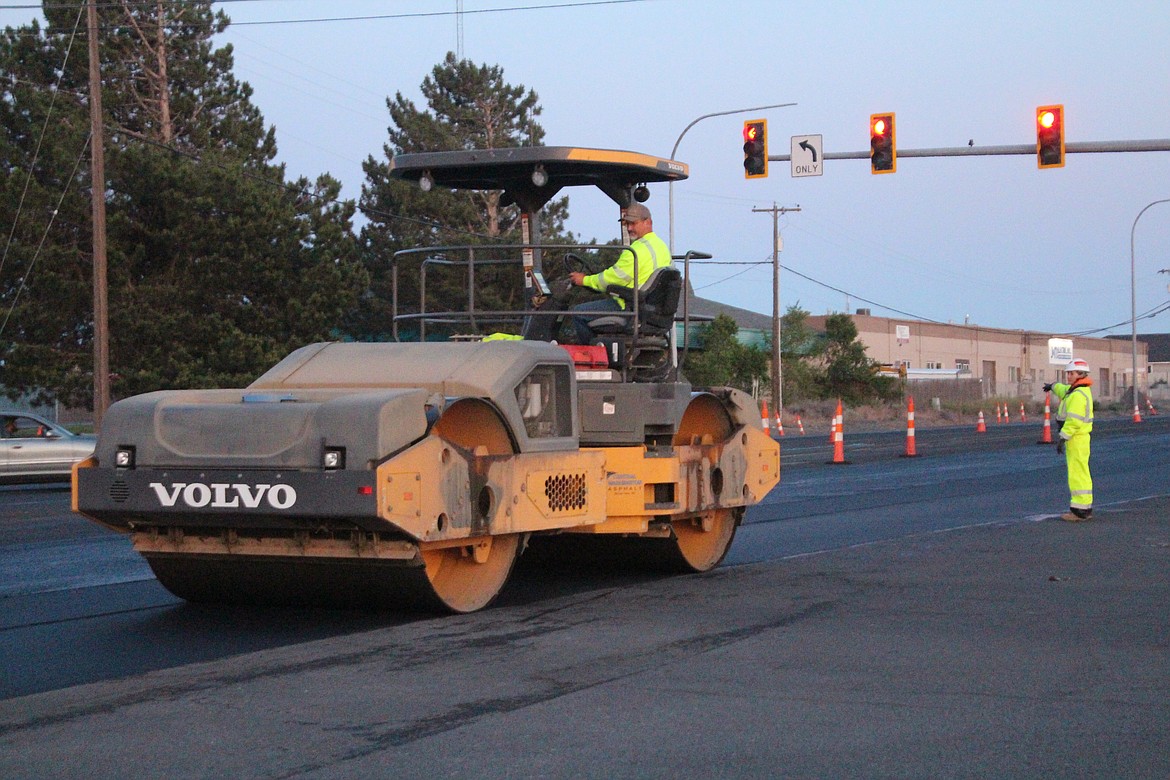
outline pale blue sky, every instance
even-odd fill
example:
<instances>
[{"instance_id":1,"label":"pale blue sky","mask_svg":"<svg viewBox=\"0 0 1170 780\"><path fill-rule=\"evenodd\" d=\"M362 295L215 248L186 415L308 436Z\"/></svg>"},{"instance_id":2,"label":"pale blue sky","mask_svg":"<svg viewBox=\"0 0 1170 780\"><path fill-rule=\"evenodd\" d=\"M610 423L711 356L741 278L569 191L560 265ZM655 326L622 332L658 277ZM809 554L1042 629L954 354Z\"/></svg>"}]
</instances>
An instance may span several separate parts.
<instances>
[{"instance_id":1,"label":"pale blue sky","mask_svg":"<svg viewBox=\"0 0 1170 780\"><path fill-rule=\"evenodd\" d=\"M796 107L767 111L772 154L787 153L790 135L822 133L826 152L866 150L870 113L896 111L899 149L1034 143L1034 107L1063 102L1069 142L1170 138L1170 7L1164 2L720 2L656 0L575 5L572 0L464 0L463 53L475 62L501 65L509 82L534 88L540 97L547 144L635 150L667 157L683 127L702 113L791 101ZM1033 156L901 159L894 175L872 176L865 160L827 161L823 177L792 179L787 163L772 163L769 179L743 180L740 130L746 115L707 119L686 133L677 156L690 165L691 178L675 187L677 249L703 249L726 261L768 260L771 252L771 218L751 208L800 205L802 211L782 218L784 265L852 294L848 297L786 272L782 276L783 305L797 302L816 314L868 306L877 315L897 316L860 298L934 320L1069 333L1125 322L1111 332L1130 332L1130 226L1146 203L1170 196L1170 152L1069 155L1065 169L1038 171ZM388 117L384 98L398 90L420 103L418 83L457 44L455 15L456 0L245 0L219 4L236 23L222 38L235 46L237 76L254 86L254 101L277 130L280 155L292 175L329 171L344 183L343 196L357 198L363 179L360 164L369 153L381 157ZM1149 210L1136 228L1138 314L1170 299L1170 224L1170 203ZM771 311L771 266L695 267L693 284L703 296L767 313ZM617 217L604 195L572 191L570 228L585 237L611 238ZM667 189L656 184L650 202L658 233L668 235ZM1138 323L1139 332L1170 330L1170 312ZM288 20L377 15L398 18L279 24ZM31 19L29 10L0 10L0 25Z\"/></svg>"}]
</instances>

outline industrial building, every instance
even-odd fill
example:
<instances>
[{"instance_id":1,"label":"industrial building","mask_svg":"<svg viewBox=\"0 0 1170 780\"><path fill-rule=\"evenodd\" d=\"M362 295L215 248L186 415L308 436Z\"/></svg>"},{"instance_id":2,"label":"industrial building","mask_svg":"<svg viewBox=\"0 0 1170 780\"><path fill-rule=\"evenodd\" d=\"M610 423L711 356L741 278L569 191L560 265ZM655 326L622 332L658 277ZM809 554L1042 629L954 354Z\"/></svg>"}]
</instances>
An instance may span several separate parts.
<instances>
[{"instance_id":1,"label":"industrial building","mask_svg":"<svg viewBox=\"0 0 1170 780\"><path fill-rule=\"evenodd\" d=\"M1086 360L1093 369L1094 397L1103 402L1119 401L1131 386L1134 356L1130 339L1085 337L1065 334L995 328L969 324L949 324L872 316L867 309L859 309L852 317L868 357L878 363L905 369L908 378L978 380L983 397L1014 397L1040 400L1044 395L1042 384L1062 381L1070 353ZM733 318L740 327L742 342L763 345L771 333L772 317L701 298L688 291L688 317L709 320L723 313ZM1138 338L1136 358L1140 392L1145 393L1155 380L1151 377L1147 343ZM810 315L805 323L814 331L824 331L825 315Z\"/></svg>"}]
</instances>

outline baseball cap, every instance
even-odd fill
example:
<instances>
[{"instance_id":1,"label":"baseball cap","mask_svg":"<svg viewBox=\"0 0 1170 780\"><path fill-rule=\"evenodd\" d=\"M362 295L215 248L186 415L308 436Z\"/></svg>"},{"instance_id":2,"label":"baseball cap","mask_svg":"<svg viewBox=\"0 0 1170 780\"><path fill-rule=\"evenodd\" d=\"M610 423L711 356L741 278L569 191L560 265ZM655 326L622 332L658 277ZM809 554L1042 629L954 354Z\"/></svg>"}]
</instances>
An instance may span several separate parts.
<instances>
[{"instance_id":1,"label":"baseball cap","mask_svg":"<svg viewBox=\"0 0 1170 780\"><path fill-rule=\"evenodd\" d=\"M651 218L651 214L648 208L640 203L632 203L624 209L622 217L620 221L628 223L632 223Z\"/></svg>"}]
</instances>

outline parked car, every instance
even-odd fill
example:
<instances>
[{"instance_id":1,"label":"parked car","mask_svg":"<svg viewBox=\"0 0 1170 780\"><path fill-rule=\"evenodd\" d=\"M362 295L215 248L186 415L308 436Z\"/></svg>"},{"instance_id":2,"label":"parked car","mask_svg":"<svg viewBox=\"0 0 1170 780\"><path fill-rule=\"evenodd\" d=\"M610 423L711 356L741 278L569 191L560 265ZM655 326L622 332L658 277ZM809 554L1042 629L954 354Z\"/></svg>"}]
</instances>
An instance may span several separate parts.
<instances>
[{"instance_id":1,"label":"parked car","mask_svg":"<svg viewBox=\"0 0 1170 780\"><path fill-rule=\"evenodd\" d=\"M91 456L96 444L96 435L76 434L36 414L14 411L0 411L0 483L60 481L70 479L72 464Z\"/></svg>"}]
</instances>

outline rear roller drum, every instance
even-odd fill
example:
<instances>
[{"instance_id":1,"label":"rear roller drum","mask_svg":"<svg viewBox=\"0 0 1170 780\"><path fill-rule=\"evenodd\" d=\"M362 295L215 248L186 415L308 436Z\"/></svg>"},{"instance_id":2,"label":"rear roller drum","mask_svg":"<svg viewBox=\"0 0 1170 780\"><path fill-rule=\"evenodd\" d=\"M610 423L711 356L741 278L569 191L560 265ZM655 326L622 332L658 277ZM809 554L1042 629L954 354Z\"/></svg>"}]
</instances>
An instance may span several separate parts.
<instances>
[{"instance_id":1,"label":"rear roller drum","mask_svg":"<svg viewBox=\"0 0 1170 780\"><path fill-rule=\"evenodd\" d=\"M726 555L743 514L743 507L711 509L697 517L675 521L672 525L672 537L663 551L665 565L686 572L703 572L715 567ZM687 407L674 438L675 446L724 442L730 437L734 428L732 420L722 402L715 395L697 395ZM717 499L723 488L721 478L712 480L712 489Z\"/></svg>"},{"instance_id":2,"label":"rear roller drum","mask_svg":"<svg viewBox=\"0 0 1170 780\"><path fill-rule=\"evenodd\" d=\"M677 573L692 573L708 571L720 563L729 549L744 512L743 507L722 507L708 510L697 516L672 521L670 537L661 539L646 538L614 540L613 547L622 546L621 553L639 563L641 569ZM701 394L694 397L685 411L672 442L676 446L714 444L727 441L735 428L723 403L713 395ZM716 469L709 486L714 499L718 501L724 488L721 477ZM599 539L597 543L606 544L609 540Z\"/></svg>"}]
</instances>

